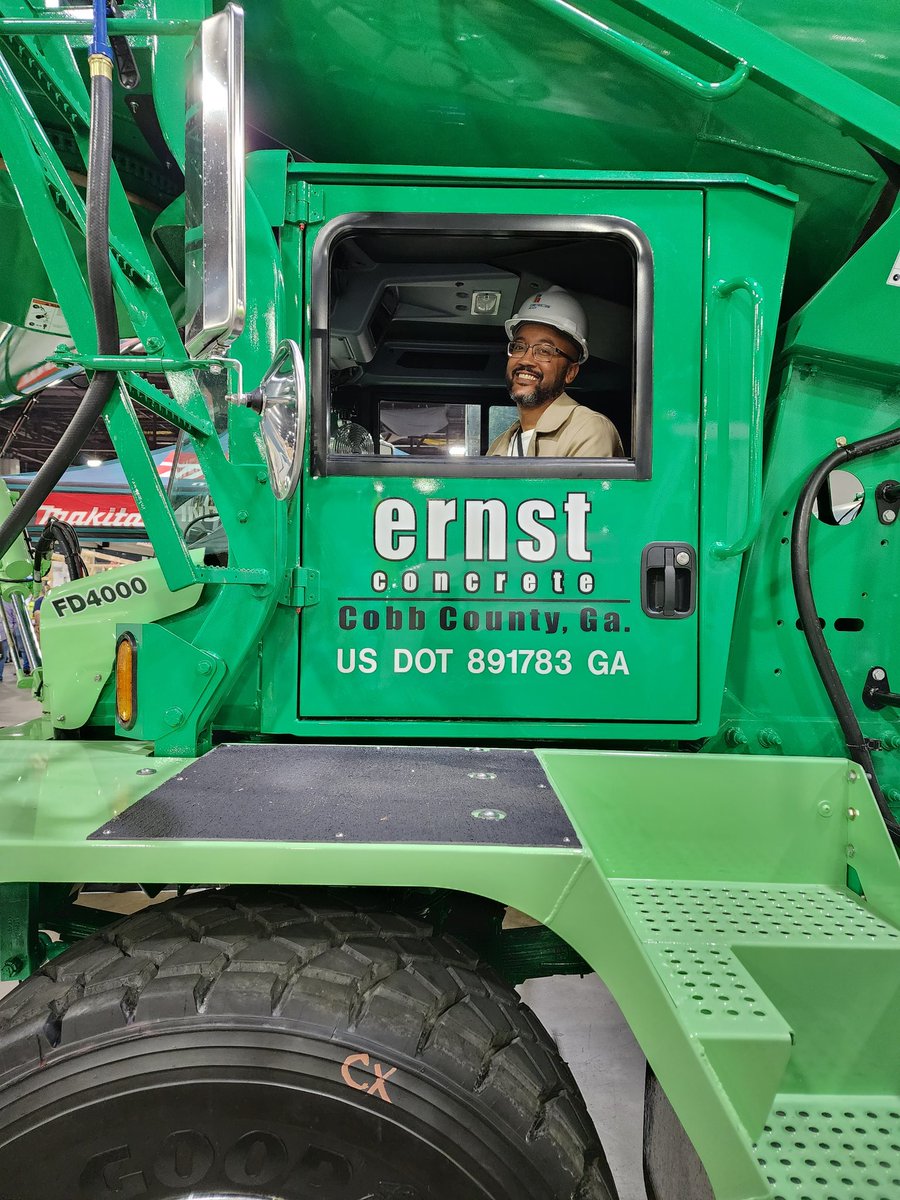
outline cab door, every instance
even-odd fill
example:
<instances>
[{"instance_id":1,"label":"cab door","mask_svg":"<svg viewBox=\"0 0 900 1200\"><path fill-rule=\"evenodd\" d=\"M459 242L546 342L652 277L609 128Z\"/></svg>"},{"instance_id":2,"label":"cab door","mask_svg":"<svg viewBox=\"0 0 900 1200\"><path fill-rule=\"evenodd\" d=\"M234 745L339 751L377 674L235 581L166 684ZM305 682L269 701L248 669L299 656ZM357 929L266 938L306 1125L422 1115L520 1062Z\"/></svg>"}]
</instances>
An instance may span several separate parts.
<instances>
[{"instance_id":1,"label":"cab door","mask_svg":"<svg viewBox=\"0 0 900 1200\"><path fill-rule=\"evenodd\" d=\"M310 319L311 474L305 486L301 562L317 575L317 600L301 609L298 714L301 723L402 721L430 736L454 736L449 720L513 737L535 725L603 737L643 725L697 721L699 592L697 586L703 197L700 190L551 184L508 187L477 179L454 185L377 183L349 172L333 176L318 196L321 221L307 228L306 297ZM591 358L571 390L575 400L601 411L612 408L625 453L610 459L487 456L492 436L516 417L504 385L506 322L533 284L558 283L583 300L591 315Z\"/></svg>"}]
</instances>

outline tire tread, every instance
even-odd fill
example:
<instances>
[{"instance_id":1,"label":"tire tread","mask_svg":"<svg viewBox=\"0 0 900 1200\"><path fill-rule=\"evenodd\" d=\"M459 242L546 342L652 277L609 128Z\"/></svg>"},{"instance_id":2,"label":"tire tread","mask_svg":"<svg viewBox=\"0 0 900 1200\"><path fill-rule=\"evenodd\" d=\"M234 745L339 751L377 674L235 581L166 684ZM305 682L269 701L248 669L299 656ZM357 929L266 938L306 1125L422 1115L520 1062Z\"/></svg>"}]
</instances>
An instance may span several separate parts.
<instances>
[{"instance_id":1,"label":"tire tread","mask_svg":"<svg viewBox=\"0 0 900 1200\"><path fill-rule=\"evenodd\" d=\"M395 912L362 911L347 892L322 891L312 900L275 889L229 889L189 894L122 920L49 962L0 1003L0 1076L43 1065L56 1048L132 1026L176 1018L223 1014L300 1021L330 1037L341 1029L410 1058L476 1096L524 1145L553 1188L552 1200L606 1200L615 1194L604 1156L574 1080L548 1034L510 986L459 941L433 932L427 922Z\"/></svg>"}]
</instances>

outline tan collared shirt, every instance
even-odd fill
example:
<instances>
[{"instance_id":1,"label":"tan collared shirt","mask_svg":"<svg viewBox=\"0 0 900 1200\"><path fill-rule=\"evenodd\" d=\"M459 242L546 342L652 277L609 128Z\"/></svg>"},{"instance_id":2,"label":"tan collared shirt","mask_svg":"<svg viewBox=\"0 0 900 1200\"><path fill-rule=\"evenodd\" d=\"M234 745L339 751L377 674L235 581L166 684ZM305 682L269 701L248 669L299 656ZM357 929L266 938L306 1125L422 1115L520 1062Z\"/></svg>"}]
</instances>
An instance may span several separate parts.
<instances>
[{"instance_id":1,"label":"tan collared shirt","mask_svg":"<svg viewBox=\"0 0 900 1200\"><path fill-rule=\"evenodd\" d=\"M622 457L624 453L620 437L614 425L607 417L581 405L566 393L561 393L541 415L524 457L570 457L574 456L596 458ZM521 428L518 419L493 442L487 451L488 455L507 455L512 440Z\"/></svg>"}]
</instances>

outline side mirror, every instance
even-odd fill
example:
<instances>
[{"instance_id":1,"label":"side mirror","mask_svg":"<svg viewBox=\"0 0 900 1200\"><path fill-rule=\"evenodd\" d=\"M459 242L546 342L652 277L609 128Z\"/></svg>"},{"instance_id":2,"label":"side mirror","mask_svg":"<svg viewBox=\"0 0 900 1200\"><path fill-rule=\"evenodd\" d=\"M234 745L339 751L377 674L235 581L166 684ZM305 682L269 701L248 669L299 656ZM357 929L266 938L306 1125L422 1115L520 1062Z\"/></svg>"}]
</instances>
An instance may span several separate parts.
<instances>
[{"instance_id":1,"label":"side mirror","mask_svg":"<svg viewBox=\"0 0 900 1200\"><path fill-rule=\"evenodd\" d=\"M246 397L247 404L259 412L271 487L277 499L288 500L295 491L301 470L306 428L306 388L304 364L300 349L295 341L288 339L279 344L271 366L257 389Z\"/></svg>"},{"instance_id":2,"label":"side mirror","mask_svg":"<svg viewBox=\"0 0 900 1200\"><path fill-rule=\"evenodd\" d=\"M203 20L190 52L186 118L185 205L185 235L186 349L193 358L223 352L243 328L245 313L245 189L243 105L243 9L229 3L222 12Z\"/></svg>"}]
</instances>

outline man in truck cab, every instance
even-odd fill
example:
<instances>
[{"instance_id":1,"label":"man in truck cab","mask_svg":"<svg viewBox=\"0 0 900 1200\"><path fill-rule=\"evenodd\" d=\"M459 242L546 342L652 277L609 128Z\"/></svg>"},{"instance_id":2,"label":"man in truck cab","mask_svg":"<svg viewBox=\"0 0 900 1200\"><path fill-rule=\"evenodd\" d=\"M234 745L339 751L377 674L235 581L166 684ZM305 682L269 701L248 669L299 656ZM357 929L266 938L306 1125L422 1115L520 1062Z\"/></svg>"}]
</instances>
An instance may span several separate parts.
<instances>
[{"instance_id":1,"label":"man in truck cab","mask_svg":"<svg viewBox=\"0 0 900 1200\"><path fill-rule=\"evenodd\" d=\"M505 325L509 340L506 379L509 393L518 410L518 419L490 445L487 455L610 458L624 455L618 430L608 418L580 404L565 392L589 357L587 317L580 303L561 287L555 285L530 297Z\"/></svg>"}]
</instances>

